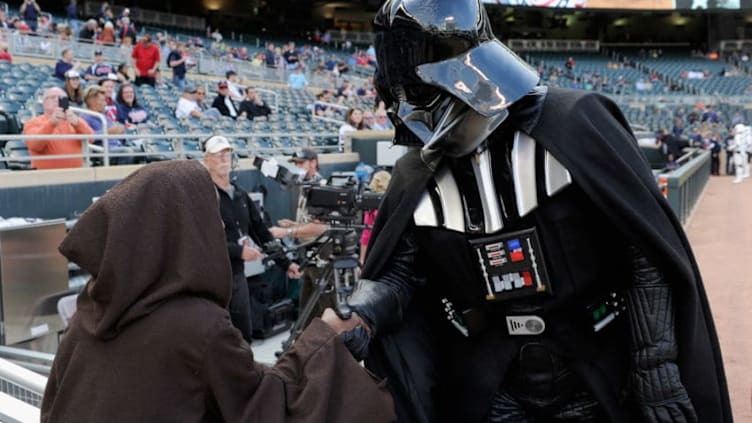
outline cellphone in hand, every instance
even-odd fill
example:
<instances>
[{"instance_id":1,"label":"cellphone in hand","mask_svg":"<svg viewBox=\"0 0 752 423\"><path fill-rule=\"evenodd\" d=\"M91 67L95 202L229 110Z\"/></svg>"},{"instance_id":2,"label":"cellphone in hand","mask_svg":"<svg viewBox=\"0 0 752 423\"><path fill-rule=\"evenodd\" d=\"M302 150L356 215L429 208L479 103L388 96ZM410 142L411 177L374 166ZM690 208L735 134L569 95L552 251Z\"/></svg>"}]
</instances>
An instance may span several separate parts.
<instances>
[{"instance_id":1,"label":"cellphone in hand","mask_svg":"<svg viewBox=\"0 0 752 423\"><path fill-rule=\"evenodd\" d=\"M60 97L58 100L58 104L64 111L68 109L69 107L69 98L67 97Z\"/></svg>"}]
</instances>

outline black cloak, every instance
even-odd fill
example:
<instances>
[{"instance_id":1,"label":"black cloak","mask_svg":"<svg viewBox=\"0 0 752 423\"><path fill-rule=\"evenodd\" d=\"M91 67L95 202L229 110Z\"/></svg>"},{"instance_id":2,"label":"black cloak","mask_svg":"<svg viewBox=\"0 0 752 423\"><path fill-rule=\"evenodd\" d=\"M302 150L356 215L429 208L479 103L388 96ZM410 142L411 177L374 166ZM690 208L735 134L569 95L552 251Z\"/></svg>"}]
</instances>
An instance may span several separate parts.
<instances>
[{"instance_id":1,"label":"black cloak","mask_svg":"<svg viewBox=\"0 0 752 423\"><path fill-rule=\"evenodd\" d=\"M663 271L665 278L673 287L678 345L678 362L682 379L695 408L700 422L732 422L732 417L720 349L708 302L696 262L680 223L663 197L624 117L616 105L604 96L550 87L538 121L529 134L570 171L574 183L598 210L603 213L619 236L636 246ZM387 377L401 421L420 422L431 421L431 412L424 409L432 402L432 371L442 371L425 364L430 326L415 300L405 313L404 321L397 330L377 336L371 344L367 366L380 376ZM414 210L433 173L432 165L423 159L419 151L411 151L397 163L390 188L381 204L362 277L375 280L386 271L390 254L411 221ZM619 399L615 388L609 384L628 372L625 362L593 359L583 377L606 411L614 421L629 421L628 413ZM480 390L457 388L457 407L464 421L478 421L487 411L489 394ZM484 372L500 371L488 365ZM467 357L467 361L484 359L477 357ZM513 354L510 350L498 354Z\"/></svg>"}]
</instances>

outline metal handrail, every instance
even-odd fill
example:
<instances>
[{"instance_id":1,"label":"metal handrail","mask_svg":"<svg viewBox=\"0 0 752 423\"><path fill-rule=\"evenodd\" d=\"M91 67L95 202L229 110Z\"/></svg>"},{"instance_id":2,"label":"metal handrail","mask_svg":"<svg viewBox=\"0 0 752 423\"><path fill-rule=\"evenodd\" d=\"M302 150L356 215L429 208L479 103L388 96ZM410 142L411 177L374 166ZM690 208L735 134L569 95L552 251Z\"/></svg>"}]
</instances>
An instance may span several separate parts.
<instances>
[{"instance_id":1,"label":"metal handrail","mask_svg":"<svg viewBox=\"0 0 752 423\"><path fill-rule=\"evenodd\" d=\"M24 389L39 395L43 395L47 381L47 378L20 366L12 363L5 359L0 359L0 378Z\"/></svg>"},{"instance_id":2,"label":"metal handrail","mask_svg":"<svg viewBox=\"0 0 752 423\"><path fill-rule=\"evenodd\" d=\"M81 154L50 155L21 157L0 157L0 162L22 162L34 160L50 160L70 158L103 158L108 166L110 157L144 157L155 156L155 152L135 152L112 153L105 147L101 153L93 152L84 149ZM127 134L117 135L117 139L172 139L177 141L174 152L161 152L157 154L174 158L183 159L193 153L184 151L183 144L183 139L195 139L202 140L218 134L212 133L176 134ZM27 134L13 135L4 135L0 135L0 141L6 140L10 141L31 139L38 140L80 140L84 143L91 139L101 139L106 137L98 134L92 135L85 134L57 135L35 135L31 136ZM289 132L277 132L275 133L222 133L221 135L231 138L270 137L298 137L303 136L319 138L339 138L339 133ZM239 151L251 155L255 152L277 152L282 153L289 150L289 147L252 149L248 147ZM337 145L332 146L317 146L316 148L323 151L337 151ZM87 160L86 165L91 166Z\"/></svg>"},{"instance_id":3,"label":"metal handrail","mask_svg":"<svg viewBox=\"0 0 752 423\"><path fill-rule=\"evenodd\" d=\"M40 421L40 409L17 399L0 391L0 421L4 423L36 423Z\"/></svg>"},{"instance_id":4,"label":"metal handrail","mask_svg":"<svg viewBox=\"0 0 752 423\"><path fill-rule=\"evenodd\" d=\"M71 106L70 109L78 113L95 117L95 118L99 119L102 125L102 136L97 138L102 140L102 145L104 152L104 165L109 167L109 138L107 130L107 123L105 115L86 109ZM82 148L82 152L85 152L84 158L89 165L89 150L87 142L83 142Z\"/></svg>"}]
</instances>

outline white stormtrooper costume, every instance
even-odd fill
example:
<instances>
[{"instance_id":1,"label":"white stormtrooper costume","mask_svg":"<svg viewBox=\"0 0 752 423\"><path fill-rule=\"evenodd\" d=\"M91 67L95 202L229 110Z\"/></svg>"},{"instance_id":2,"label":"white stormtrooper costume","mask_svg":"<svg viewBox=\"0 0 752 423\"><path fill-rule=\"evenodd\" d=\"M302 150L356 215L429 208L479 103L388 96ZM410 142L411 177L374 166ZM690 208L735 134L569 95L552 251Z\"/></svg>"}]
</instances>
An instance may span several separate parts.
<instances>
[{"instance_id":1,"label":"white stormtrooper costume","mask_svg":"<svg viewBox=\"0 0 752 423\"><path fill-rule=\"evenodd\" d=\"M734 140L734 145L732 149L734 153L734 161L736 177L732 183L740 183L744 179L750 177L750 167L747 158L748 151L752 150L752 127L741 124L737 124L734 128L735 133Z\"/></svg>"}]
</instances>

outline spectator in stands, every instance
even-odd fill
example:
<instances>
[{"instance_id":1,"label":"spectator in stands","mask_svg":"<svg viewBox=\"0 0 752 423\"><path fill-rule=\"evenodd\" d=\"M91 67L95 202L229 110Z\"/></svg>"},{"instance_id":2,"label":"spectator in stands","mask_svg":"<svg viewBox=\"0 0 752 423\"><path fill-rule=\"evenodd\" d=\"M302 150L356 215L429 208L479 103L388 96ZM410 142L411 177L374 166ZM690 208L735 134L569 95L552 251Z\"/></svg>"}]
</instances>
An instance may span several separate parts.
<instances>
[{"instance_id":1,"label":"spectator in stands","mask_svg":"<svg viewBox=\"0 0 752 423\"><path fill-rule=\"evenodd\" d=\"M149 116L145 109L138 102L136 94L135 86L129 83L122 84L118 90L116 101L117 113L117 121L126 125L126 126L140 124L148 121Z\"/></svg>"},{"instance_id":2,"label":"spectator in stands","mask_svg":"<svg viewBox=\"0 0 752 423\"><path fill-rule=\"evenodd\" d=\"M41 8L36 2L35 0L23 0L23 2L19 9L19 13L32 32L37 32L38 26L38 19L41 12Z\"/></svg>"},{"instance_id":3,"label":"spectator in stands","mask_svg":"<svg viewBox=\"0 0 752 423\"><path fill-rule=\"evenodd\" d=\"M4 8L0 7L0 34L7 32L8 30L12 28L7 19L7 17Z\"/></svg>"},{"instance_id":4,"label":"spectator in stands","mask_svg":"<svg viewBox=\"0 0 752 423\"><path fill-rule=\"evenodd\" d=\"M105 113L106 103L106 95L103 87L96 85L88 86L84 95L84 99L87 109L105 116L106 125L103 129L101 119L90 115L83 115L83 118L89 125L96 134L104 134L105 129L108 135L121 135L125 133L126 129L124 125L112 119ZM126 145L124 141L120 139L108 138L108 148L110 153L133 153L134 149ZM132 164L134 161L134 157L114 157L110 158L110 164ZM97 139L94 144L102 146L103 144L102 139Z\"/></svg>"},{"instance_id":5,"label":"spectator in stands","mask_svg":"<svg viewBox=\"0 0 752 423\"><path fill-rule=\"evenodd\" d=\"M253 281L247 280L244 267L246 262L256 262L260 265L264 254L261 247L274 239L264 224L260 213L245 191L239 186L231 181L232 159L233 149L228 139L222 136L213 136L205 142L205 153L203 162L216 186L219 197L219 207L224 227L232 272L232 290L229 306L229 310L232 323L241 333L244 339L250 343L254 324L259 324L264 322L252 321L251 304L249 296L249 284L253 283L258 284L263 283L259 275L249 276ZM284 258L277 265L286 270L290 279L299 279L298 265Z\"/></svg>"},{"instance_id":6,"label":"spectator in stands","mask_svg":"<svg viewBox=\"0 0 752 423\"><path fill-rule=\"evenodd\" d=\"M367 130L371 130L373 126L375 123L375 118L374 113L370 110L364 110L363 113L363 128L361 129Z\"/></svg>"},{"instance_id":7,"label":"spectator in stands","mask_svg":"<svg viewBox=\"0 0 752 423\"><path fill-rule=\"evenodd\" d=\"M183 94L178 101L175 114L177 118L181 119L192 118L198 118L207 117L216 119L220 117L221 115L219 111L213 108L202 109L197 102L197 93L199 89L189 83L187 83L183 90ZM201 87L202 97L205 95L205 90Z\"/></svg>"},{"instance_id":8,"label":"spectator in stands","mask_svg":"<svg viewBox=\"0 0 752 423\"><path fill-rule=\"evenodd\" d=\"M363 129L363 113L362 109L358 108L352 108L347 111L345 116L346 120L344 124L340 126L339 131L339 137L338 148L340 152L344 152L346 133Z\"/></svg>"},{"instance_id":9,"label":"spectator in stands","mask_svg":"<svg viewBox=\"0 0 752 423\"><path fill-rule=\"evenodd\" d=\"M375 122L371 129L381 131L394 129L393 128L388 118L385 110L381 109L377 109L374 113Z\"/></svg>"},{"instance_id":10,"label":"spectator in stands","mask_svg":"<svg viewBox=\"0 0 752 423\"><path fill-rule=\"evenodd\" d=\"M83 106L84 100L84 90L79 73L75 70L69 70L66 74L65 82L63 88L69 100L69 103L78 107Z\"/></svg>"},{"instance_id":11,"label":"spectator in stands","mask_svg":"<svg viewBox=\"0 0 752 423\"><path fill-rule=\"evenodd\" d=\"M231 98L236 101L242 101L243 97L242 90L241 86L239 84L237 72L233 70L228 70L226 73L226 79L230 95Z\"/></svg>"},{"instance_id":12,"label":"spectator in stands","mask_svg":"<svg viewBox=\"0 0 752 423\"><path fill-rule=\"evenodd\" d=\"M297 51L294 42L289 42L284 51L282 55L286 64L287 70L294 70L297 66L300 59Z\"/></svg>"},{"instance_id":13,"label":"spectator in stands","mask_svg":"<svg viewBox=\"0 0 752 423\"><path fill-rule=\"evenodd\" d=\"M93 19L89 19L81 30L78 34L79 41L92 41L96 39L97 30L98 28L97 21Z\"/></svg>"},{"instance_id":14,"label":"spectator in stands","mask_svg":"<svg viewBox=\"0 0 752 423\"><path fill-rule=\"evenodd\" d=\"M118 65L116 74L119 83L124 83L134 81L130 74L130 66L125 62Z\"/></svg>"},{"instance_id":15,"label":"spectator in stands","mask_svg":"<svg viewBox=\"0 0 752 423\"><path fill-rule=\"evenodd\" d=\"M71 0L66 8L66 17L69 25L74 34L78 34L80 24L76 0Z\"/></svg>"},{"instance_id":16,"label":"spectator in stands","mask_svg":"<svg viewBox=\"0 0 752 423\"><path fill-rule=\"evenodd\" d=\"M129 17L126 16L121 19L121 25L118 31L118 37L123 43L126 38L130 38L131 42L137 38L137 33L135 25L131 22Z\"/></svg>"},{"instance_id":17,"label":"spectator in stands","mask_svg":"<svg viewBox=\"0 0 752 423\"><path fill-rule=\"evenodd\" d=\"M69 108L65 110L60 106L60 99L66 97L65 92L56 86L45 90L43 97L43 114L28 120L24 123L23 133L27 135L56 135L93 134L92 130L87 123ZM72 154L82 154L82 140L67 139L49 140L35 140L27 138L25 143L32 157L38 156ZM82 158L63 158L65 159L42 160L32 160L32 167L36 169L49 169L82 167Z\"/></svg>"},{"instance_id":18,"label":"spectator in stands","mask_svg":"<svg viewBox=\"0 0 752 423\"><path fill-rule=\"evenodd\" d=\"M212 110L216 111L217 116L220 116L219 112L214 109L206 103L206 89L202 86L197 86L195 94L195 100L199 108L202 113L207 111Z\"/></svg>"},{"instance_id":19,"label":"spectator in stands","mask_svg":"<svg viewBox=\"0 0 752 423\"><path fill-rule=\"evenodd\" d=\"M274 44L270 42L266 44L266 49L264 53L266 67L271 68L276 68L276 57Z\"/></svg>"},{"instance_id":20,"label":"spectator in stands","mask_svg":"<svg viewBox=\"0 0 752 423\"><path fill-rule=\"evenodd\" d=\"M87 210L59 247L63 255L93 276L78 298L78 309L56 354L41 406L41 422L104 422L116 420L131 422L203 421L222 422L264 422L301 421L334 423L359 422L382 423L395 420L393 405L384 387L376 383L351 355L330 325L335 323L332 309L311 324L273 367L254 363L253 351L230 324L227 307L231 294L231 268L221 221L216 188L204 166L195 161L172 161L147 165L110 190Z\"/></svg>"},{"instance_id":21,"label":"spectator in stands","mask_svg":"<svg viewBox=\"0 0 752 423\"><path fill-rule=\"evenodd\" d=\"M175 86L181 90L184 88L186 81L186 62L187 56L185 53L185 44L181 42L176 44L175 50L171 51L167 57L167 64L172 69L173 75L172 81Z\"/></svg>"},{"instance_id":22,"label":"spectator in stands","mask_svg":"<svg viewBox=\"0 0 752 423\"><path fill-rule=\"evenodd\" d=\"M12 56L9 52L9 48L7 42L2 41L1 43L0 41L0 62L11 63L13 62Z\"/></svg>"},{"instance_id":23,"label":"spectator in stands","mask_svg":"<svg viewBox=\"0 0 752 423\"><path fill-rule=\"evenodd\" d=\"M134 67L136 70L136 85L141 85L146 84L154 87L155 83L156 72L160 63L160 54L158 46L153 43L149 34L146 34L142 37L142 41L135 46L131 56L134 61Z\"/></svg>"},{"instance_id":24,"label":"spectator in stands","mask_svg":"<svg viewBox=\"0 0 752 423\"><path fill-rule=\"evenodd\" d=\"M54 74L56 77L64 82L66 73L70 70L78 70L78 62L74 63L74 51L70 48L66 48L61 52L61 57L56 64Z\"/></svg>"},{"instance_id":25,"label":"spectator in stands","mask_svg":"<svg viewBox=\"0 0 752 423\"><path fill-rule=\"evenodd\" d=\"M702 114L701 121L704 122L719 123L719 117L718 112L714 110L714 108L712 104L708 105L707 104L706 111Z\"/></svg>"},{"instance_id":26,"label":"spectator in stands","mask_svg":"<svg viewBox=\"0 0 752 423\"><path fill-rule=\"evenodd\" d=\"M246 117L251 120L258 118L265 119L271 114L271 110L265 102L258 95L254 87L250 86L246 88L246 95L244 99L240 104L239 109L240 115Z\"/></svg>"},{"instance_id":27,"label":"spectator in stands","mask_svg":"<svg viewBox=\"0 0 752 423\"><path fill-rule=\"evenodd\" d=\"M296 66L293 72L289 75L288 80L288 86L293 89L297 90L301 90L308 85L308 81L302 71L302 66Z\"/></svg>"},{"instance_id":28,"label":"spectator in stands","mask_svg":"<svg viewBox=\"0 0 752 423\"><path fill-rule=\"evenodd\" d=\"M102 50L95 50L94 55L94 62L86 70L84 77L87 81L97 81L103 78L112 73L114 73L114 69L112 65L105 62Z\"/></svg>"},{"instance_id":29,"label":"spectator in stands","mask_svg":"<svg viewBox=\"0 0 752 423\"><path fill-rule=\"evenodd\" d=\"M115 102L117 96L116 91L117 77L113 74L108 74L107 76L99 81L99 85L105 90L105 98L106 102L105 113L109 119L113 121L117 120L117 110Z\"/></svg>"},{"instance_id":30,"label":"spectator in stands","mask_svg":"<svg viewBox=\"0 0 752 423\"><path fill-rule=\"evenodd\" d=\"M107 21L98 36L98 41L104 44L113 45L116 41L116 37L114 25L111 21Z\"/></svg>"},{"instance_id":31,"label":"spectator in stands","mask_svg":"<svg viewBox=\"0 0 752 423\"><path fill-rule=\"evenodd\" d=\"M218 84L218 93L211 106L216 109L224 116L228 116L236 119L239 114L237 107L230 96L229 85L227 81L220 81Z\"/></svg>"}]
</instances>

